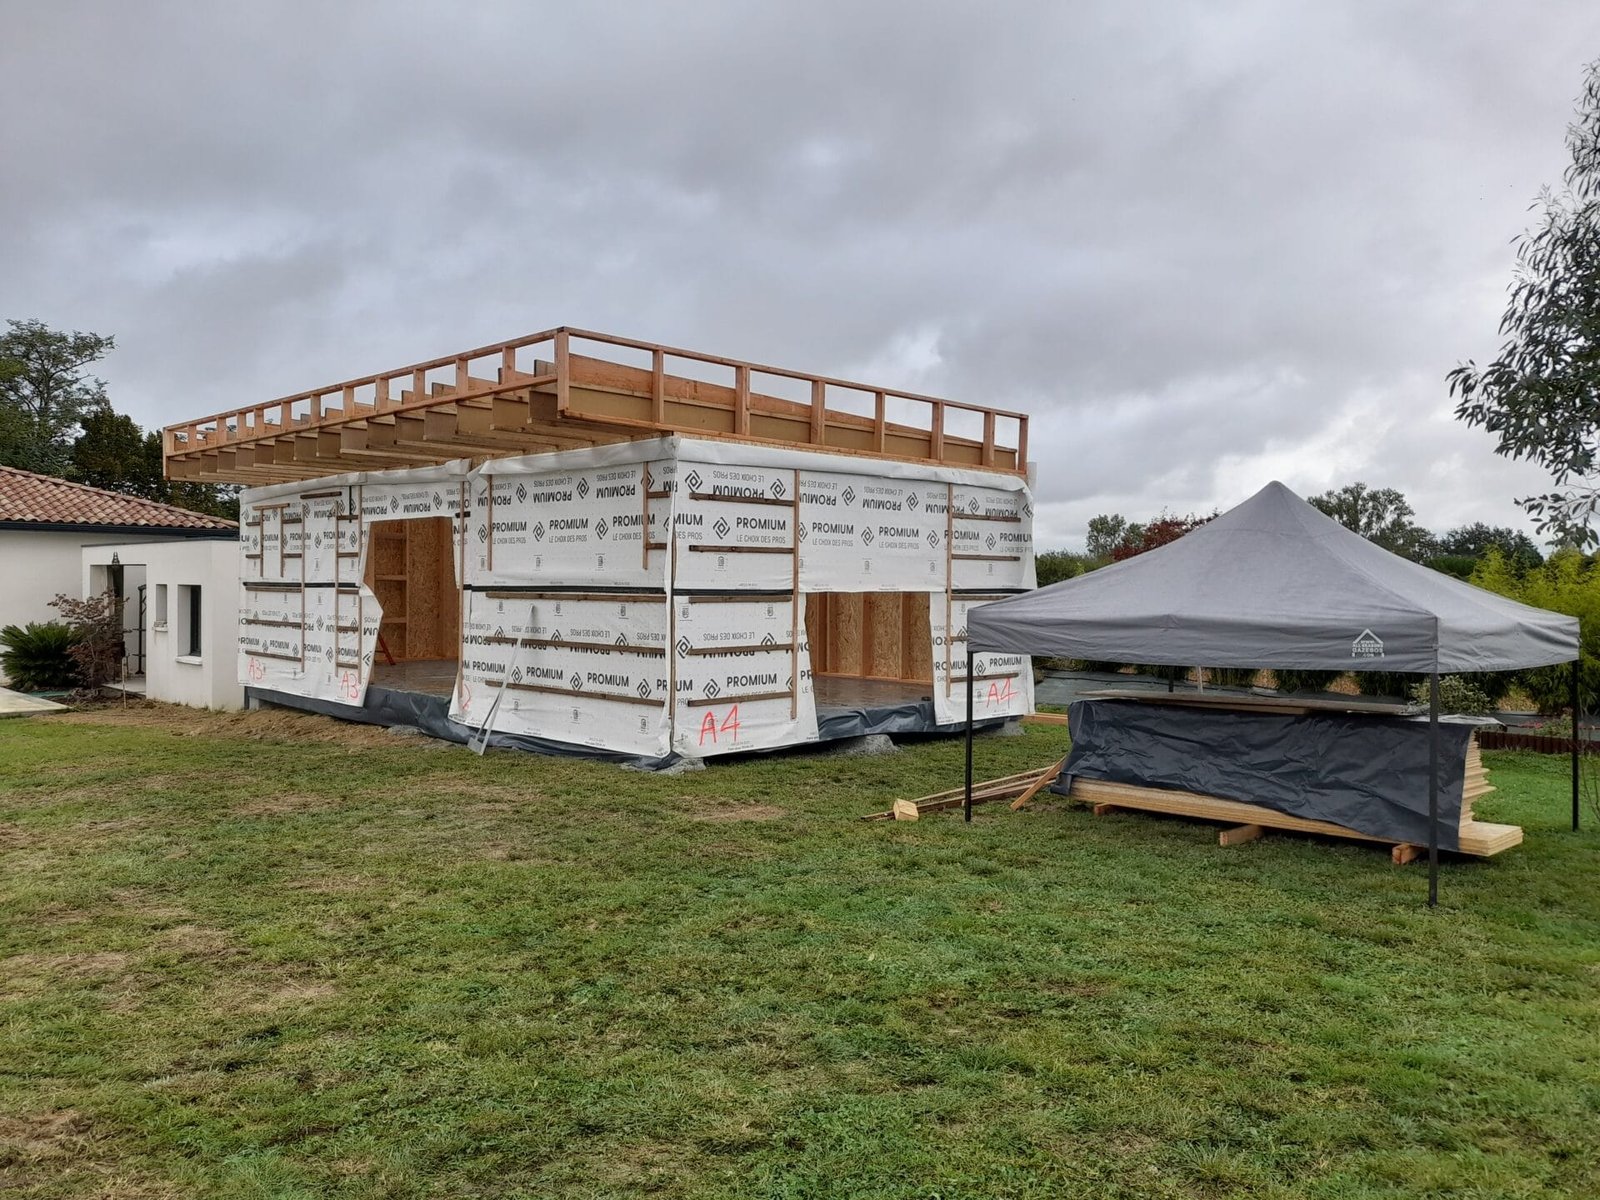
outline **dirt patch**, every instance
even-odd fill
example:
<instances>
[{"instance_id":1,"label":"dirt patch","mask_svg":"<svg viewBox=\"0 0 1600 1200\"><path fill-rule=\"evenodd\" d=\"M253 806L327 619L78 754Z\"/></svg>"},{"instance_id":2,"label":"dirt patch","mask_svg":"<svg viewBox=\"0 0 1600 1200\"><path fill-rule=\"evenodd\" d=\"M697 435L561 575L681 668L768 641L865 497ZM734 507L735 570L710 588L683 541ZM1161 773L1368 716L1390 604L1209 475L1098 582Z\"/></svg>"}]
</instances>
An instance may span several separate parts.
<instances>
[{"instance_id":1,"label":"dirt patch","mask_svg":"<svg viewBox=\"0 0 1600 1200\"><path fill-rule=\"evenodd\" d=\"M716 823L751 821L768 821L781 819L787 815L784 809L772 805L739 803L738 801L702 799L684 801L685 813L691 820Z\"/></svg>"},{"instance_id":2,"label":"dirt patch","mask_svg":"<svg viewBox=\"0 0 1600 1200\"><path fill-rule=\"evenodd\" d=\"M308 979L279 980L256 987L246 984L241 987L238 981L230 981L228 1005L230 1010L252 1015L263 1015L301 1008L332 996L337 989L327 981Z\"/></svg>"},{"instance_id":3,"label":"dirt patch","mask_svg":"<svg viewBox=\"0 0 1600 1200\"><path fill-rule=\"evenodd\" d=\"M180 921L192 915L188 909L168 902L149 890L137 888L125 888L111 890L106 897L116 909L136 914L153 922L165 922Z\"/></svg>"},{"instance_id":4,"label":"dirt patch","mask_svg":"<svg viewBox=\"0 0 1600 1200\"><path fill-rule=\"evenodd\" d=\"M8 1172L18 1172L17 1178L23 1178L18 1168L37 1168L51 1162L59 1163L81 1157L89 1141L90 1126L87 1119L75 1111L67 1110L53 1113L14 1115L0 1114L0 1180L6 1180Z\"/></svg>"},{"instance_id":5,"label":"dirt patch","mask_svg":"<svg viewBox=\"0 0 1600 1200\"><path fill-rule=\"evenodd\" d=\"M125 952L101 951L102 952L54 954L28 952L10 956L0 961L0 971L12 976L32 975L71 980L91 980L108 978L121 974L127 969L131 956Z\"/></svg>"},{"instance_id":6,"label":"dirt patch","mask_svg":"<svg viewBox=\"0 0 1600 1200\"><path fill-rule=\"evenodd\" d=\"M232 814L238 816L281 816L326 810L335 807L337 802L332 797L301 794L265 796L235 804L229 809Z\"/></svg>"},{"instance_id":7,"label":"dirt patch","mask_svg":"<svg viewBox=\"0 0 1600 1200\"><path fill-rule=\"evenodd\" d=\"M0 822L0 851L18 849L31 844L33 840L32 836L20 826L9 822Z\"/></svg>"},{"instance_id":8,"label":"dirt patch","mask_svg":"<svg viewBox=\"0 0 1600 1200\"><path fill-rule=\"evenodd\" d=\"M186 923L161 930L154 935L150 949L155 953L180 955L186 958L217 959L239 952L226 930L190 923Z\"/></svg>"},{"instance_id":9,"label":"dirt patch","mask_svg":"<svg viewBox=\"0 0 1600 1200\"><path fill-rule=\"evenodd\" d=\"M108 1159L108 1147L86 1116L69 1109L60 1112L14 1115L0 1114L0 1193L34 1194L35 1189L55 1194L56 1190L96 1200L156 1200L179 1195L176 1189L163 1182L131 1176Z\"/></svg>"},{"instance_id":10,"label":"dirt patch","mask_svg":"<svg viewBox=\"0 0 1600 1200\"><path fill-rule=\"evenodd\" d=\"M333 896L352 895L375 892L382 886L381 881L373 877L355 873L322 875L298 880L286 884L289 888L317 895Z\"/></svg>"}]
</instances>

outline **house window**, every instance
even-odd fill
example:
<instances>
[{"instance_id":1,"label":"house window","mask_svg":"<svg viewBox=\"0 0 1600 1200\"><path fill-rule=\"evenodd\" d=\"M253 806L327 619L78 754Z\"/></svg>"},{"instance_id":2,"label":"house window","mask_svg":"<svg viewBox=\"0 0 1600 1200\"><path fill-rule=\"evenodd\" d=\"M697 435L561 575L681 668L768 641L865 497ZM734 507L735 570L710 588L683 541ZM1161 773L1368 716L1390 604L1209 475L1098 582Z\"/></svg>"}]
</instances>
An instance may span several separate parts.
<instances>
[{"instance_id":1,"label":"house window","mask_svg":"<svg viewBox=\"0 0 1600 1200\"><path fill-rule=\"evenodd\" d=\"M153 628L157 630L165 630L168 625L168 586L164 584L156 584L155 589L153 624Z\"/></svg>"},{"instance_id":2,"label":"house window","mask_svg":"<svg viewBox=\"0 0 1600 1200\"><path fill-rule=\"evenodd\" d=\"M179 585L178 635L176 641L177 653L180 658L199 659L202 653L202 588L197 585Z\"/></svg>"}]
</instances>

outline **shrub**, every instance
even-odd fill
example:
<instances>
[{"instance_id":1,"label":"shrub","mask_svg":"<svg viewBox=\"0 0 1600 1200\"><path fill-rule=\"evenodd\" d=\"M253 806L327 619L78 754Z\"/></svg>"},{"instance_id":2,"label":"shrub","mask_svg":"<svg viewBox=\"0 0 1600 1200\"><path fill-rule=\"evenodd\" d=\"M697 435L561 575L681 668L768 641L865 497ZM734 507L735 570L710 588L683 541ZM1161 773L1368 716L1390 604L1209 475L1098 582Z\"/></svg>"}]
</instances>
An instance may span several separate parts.
<instances>
[{"instance_id":1,"label":"shrub","mask_svg":"<svg viewBox=\"0 0 1600 1200\"><path fill-rule=\"evenodd\" d=\"M1274 674L1278 691L1285 693L1307 693L1324 691L1341 676L1341 672L1326 670L1275 670Z\"/></svg>"},{"instance_id":2,"label":"shrub","mask_svg":"<svg viewBox=\"0 0 1600 1200\"><path fill-rule=\"evenodd\" d=\"M1472 678L1459 675L1441 676L1439 681L1440 711L1446 713L1479 715L1493 713L1495 705L1492 699ZM1424 705L1430 704L1429 684L1426 679L1415 684L1411 692L1411 697L1414 702Z\"/></svg>"},{"instance_id":3,"label":"shrub","mask_svg":"<svg viewBox=\"0 0 1600 1200\"><path fill-rule=\"evenodd\" d=\"M111 591L80 601L60 593L50 604L61 612L75 637L69 653L76 668L77 682L82 689L92 692L98 690L115 677L125 652L122 622L122 602Z\"/></svg>"},{"instance_id":4,"label":"shrub","mask_svg":"<svg viewBox=\"0 0 1600 1200\"><path fill-rule=\"evenodd\" d=\"M1035 559L1037 586L1043 587L1072 578L1093 570L1100 565L1098 561L1085 554L1057 550L1038 553Z\"/></svg>"},{"instance_id":5,"label":"shrub","mask_svg":"<svg viewBox=\"0 0 1600 1200\"><path fill-rule=\"evenodd\" d=\"M1137 665L1135 669L1136 673L1157 678L1169 682L1182 682L1190 680L1193 671L1193 667L1154 665Z\"/></svg>"},{"instance_id":6,"label":"shrub","mask_svg":"<svg viewBox=\"0 0 1600 1200\"><path fill-rule=\"evenodd\" d=\"M1397 698L1409 697L1418 677L1414 673L1360 671L1353 674L1359 692L1363 697Z\"/></svg>"},{"instance_id":7,"label":"shrub","mask_svg":"<svg viewBox=\"0 0 1600 1200\"><path fill-rule=\"evenodd\" d=\"M1108 673L1113 674L1120 673L1125 665L1124 663L1099 660L1080 660L1080 669L1094 673Z\"/></svg>"},{"instance_id":8,"label":"shrub","mask_svg":"<svg viewBox=\"0 0 1600 1200\"><path fill-rule=\"evenodd\" d=\"M1212 684L1225 687L1248 688L1253 686L1258 672L1252 668L1209 668L1207 672L1207 681Z\"/></svg>"},{"instance_id":9,"label":"shrub","mask_svg":"<svg viewBox=\"0 0 1600 1200\"><path fill-rule=\"evenodd\" d=\"M44 622L23 626L9 625L0 630L0 664L11 686L22 691L60 690L74 686L77 681L77 670L71 654L77 636L70 626L60 622Z\"/></svg>"}]
</instances>

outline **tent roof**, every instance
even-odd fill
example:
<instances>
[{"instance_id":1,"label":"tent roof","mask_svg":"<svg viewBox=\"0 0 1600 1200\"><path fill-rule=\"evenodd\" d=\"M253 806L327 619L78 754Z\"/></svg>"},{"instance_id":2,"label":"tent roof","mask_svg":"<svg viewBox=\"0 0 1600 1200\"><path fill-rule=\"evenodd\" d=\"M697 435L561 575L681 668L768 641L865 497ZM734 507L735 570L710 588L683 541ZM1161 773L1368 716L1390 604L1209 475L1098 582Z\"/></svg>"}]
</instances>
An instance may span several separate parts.
<instances>
[{"instance_id":1,"label":"tent roof","mask_svg":"<svg viewBox=\"0 0 1600 1200\"><path fill-rule=\"evenodd\" d=\"M968 632L974 651L1044 654L1162 665L1452 673L1526 668L1573 660L1578 654L1578 620L1514 602L1388 552L1321 513L1276 481L1251 498L1165 547L1058 584L973 608L968 613Z\"/></svg>"}]
</instances>

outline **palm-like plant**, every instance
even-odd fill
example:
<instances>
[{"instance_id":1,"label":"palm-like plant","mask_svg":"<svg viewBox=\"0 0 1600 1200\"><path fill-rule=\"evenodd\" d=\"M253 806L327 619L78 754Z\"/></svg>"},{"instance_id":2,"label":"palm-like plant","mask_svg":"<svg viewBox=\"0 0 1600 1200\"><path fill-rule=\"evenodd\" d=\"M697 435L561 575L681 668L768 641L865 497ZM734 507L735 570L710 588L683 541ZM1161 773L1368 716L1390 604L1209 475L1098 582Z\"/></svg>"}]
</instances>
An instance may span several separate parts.
<instances>
[{"instance_id":1,"label":"palm-like plant","mask_svg":"<svg viewBox=\"0 0 1600 1200\"><path fill-rule=\"evenodd\" d=\"M11 687L24 691L60 690L75 687L78 681L78 670L70 653L78 635L68 626L60 621L6 626L0 630L0 665Z\"/></svg>"}]
</instances>

